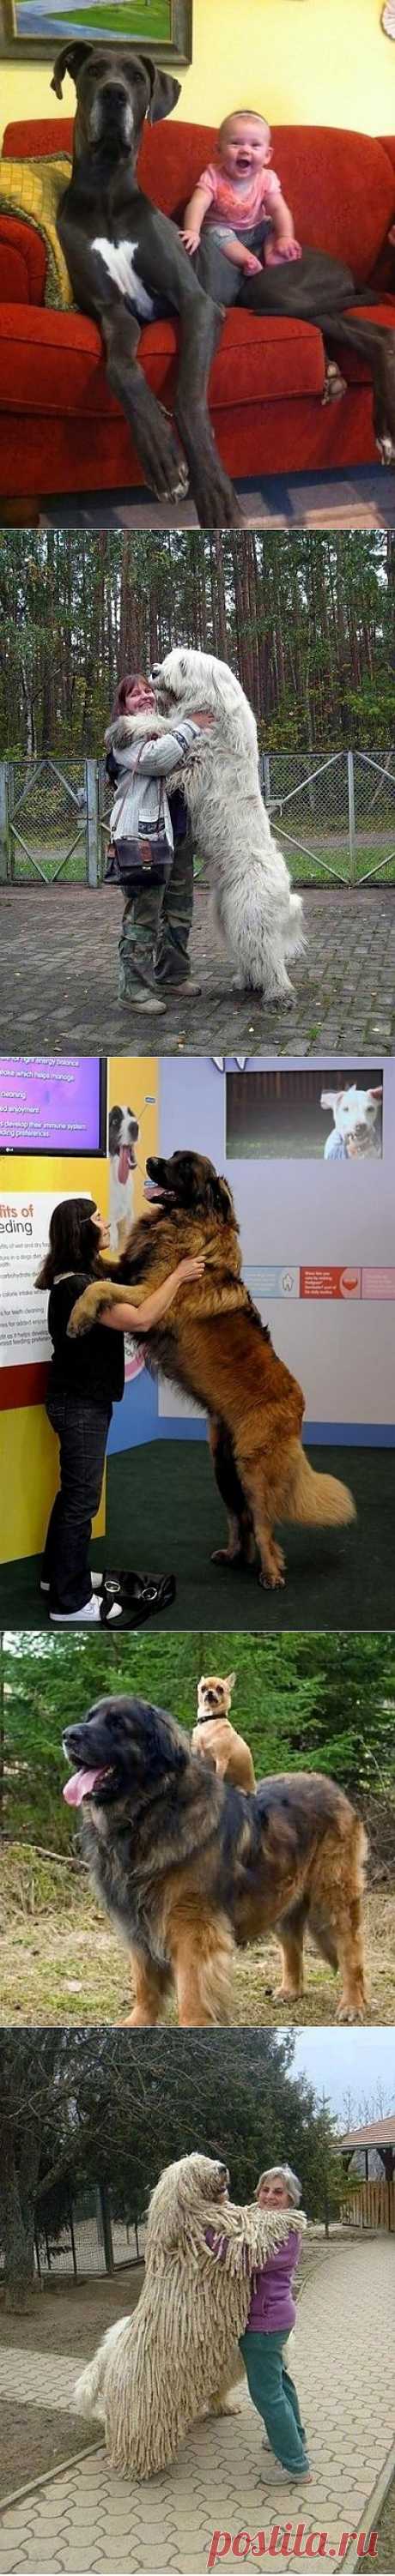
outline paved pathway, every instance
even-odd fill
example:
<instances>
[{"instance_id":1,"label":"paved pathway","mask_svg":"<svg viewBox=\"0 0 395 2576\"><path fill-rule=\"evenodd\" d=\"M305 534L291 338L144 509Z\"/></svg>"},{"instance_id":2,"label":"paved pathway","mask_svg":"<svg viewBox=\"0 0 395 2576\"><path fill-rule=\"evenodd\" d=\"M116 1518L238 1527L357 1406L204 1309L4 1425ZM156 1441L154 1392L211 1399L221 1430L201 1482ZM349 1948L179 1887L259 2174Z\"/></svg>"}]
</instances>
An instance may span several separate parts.
<instances>
[{"instance_id":1,"label":"paved pathway","mask_svg":"<svg viewBox=\"0 0 395 2576\"><path fill-rule=\"evenodd\" d=\"M0 1019L3 1049L13 1050L17 1026L20 1051L43 1050L128 1053L227 1052L301 1054L344 1051L371 1055L395 1052L395 887L368 889L308 888L304 897L308 953L294 968L296 1007L286 1015L231 992L229 964L213 935L207 895L197 890L191 956L202 981L202 999L189 1002L179 994L163 1018L135 1017L131 1005L117 1004L117 950L122 900L115 892L58 885L51 888L0 888Z\"/></svg>"},{"instance_id":2,"label":"paved pathway","mask_svg":"<svg viewBox=\"0 0 395 2576\"><path fill-rule=\"evenodd\" d=\"M0 2518L0 2576L39 2570L41 2576L84 2576L84 2570L116 2576L152 2576L155 2569L178 2571L180 2576L204 2576L214 2529L228 2535L265 2533L267 2553L271 2528L291 2524L289 2547L281 2557L283 2568L300 2570L301 2559L291 2545L299 2522L307 2534L325 2532L332 2566L357 2567L357 2534L374 2529L395 2464L394 2423L395 2379L395 2241L367 2238L329 2252L327 2263L311 2275L303 2291L298 2315L296 2378L309 2435L313 2480L305 2489L280 2483L272 2456L262 2451L260 2421L245 2397L236 2419L199 2423L170 2472L143 2486L109 2472L101 2446L37 2484L6 2506ZM8 2395L13 2383L28 2401L63 2406L69 2401L74 2363L21 2350L1 2355ZM355 2535L346 2554L338 2555L343 2532ZM217 2562L228 2570L235 2564L230 2548Z\"/></svg>"}]
</instances>

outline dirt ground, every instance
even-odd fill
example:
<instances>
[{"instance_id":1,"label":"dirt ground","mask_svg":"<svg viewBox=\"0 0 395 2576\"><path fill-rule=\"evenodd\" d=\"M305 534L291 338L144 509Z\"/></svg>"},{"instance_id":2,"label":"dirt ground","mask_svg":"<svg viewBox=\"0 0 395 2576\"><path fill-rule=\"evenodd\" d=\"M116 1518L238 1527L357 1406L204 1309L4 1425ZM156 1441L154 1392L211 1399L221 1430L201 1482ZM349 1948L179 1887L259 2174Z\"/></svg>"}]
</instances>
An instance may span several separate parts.
<instances>
[{"instance_id":1,"label":"dirt ground","mask_svg":"<svg viewBox=\"0 0 395 2576\"><path fill-rule=\"evenodd\" d=\"M126 1954L91 1901L84 1880L63 1897L30 1915L28 1897L29 1857L25 1850L20 1860L20 1894L15 1902L15 1865L12 1853L3 1856L2 1897L4 1910L9 1882L6 1926L4 1912L1 1942L1 2025L122 2022L131 2010L131 1995ZM265 2026L332 2024L336 2014L337 1984L331 1972L306 1943L305 1995L293 2006L276 1999L280 1963L277 1944L274 1940L257 1942L248 1954L235 1958L232 2025ZM370 1999L369 2021L387 2026L395 2022L395 1892L380 1888L369 1893L367 1904L367 1958ZM168 2005L168 2019L174 2018L174 2006Z\"/></svg>"},{"instance_id":2,"label":"dirt ground","mask_svg":"<svg viewBox=\"0 0 395 2576\"><path fill-rule=\"evenodd\" d=\"M378 2536L374 2559L370 2556L365 2556L359 2561L359 2565L362 2570L369 2570L371 2575L372 2565L376 2572L376 2576L388 2576L388 2571L394 2570L395 2566L395 2479L388 2493L378 2527Z\"/></svg>"}]
</instances>

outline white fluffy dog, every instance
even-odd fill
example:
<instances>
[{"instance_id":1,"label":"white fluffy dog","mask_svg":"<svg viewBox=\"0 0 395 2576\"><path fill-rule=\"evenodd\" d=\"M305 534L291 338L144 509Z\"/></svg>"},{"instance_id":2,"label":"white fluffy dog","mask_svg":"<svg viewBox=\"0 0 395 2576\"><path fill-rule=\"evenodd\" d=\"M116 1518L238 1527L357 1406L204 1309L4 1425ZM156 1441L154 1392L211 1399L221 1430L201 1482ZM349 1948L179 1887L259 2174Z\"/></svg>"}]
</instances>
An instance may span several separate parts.
<instances>
[{"instance_id":1,"label":"white fluffy dog","mask_svg":"<svg viewBox=\"0 0 395 2576\"><path fill-rule=\"evenodd\" d=\"M225 2395L244 2374L237 2342L246 2325L251 2296L251 2274L289 2233L290 2211L261 2210L255 2205L238 2208L227 2199L227 2167L196 2152L166 2167L151 2197L147 2227L144 2287L135 2312L110 2327L93 2360L77 2382L73 2402L76 2411L104 2422L110 2465L146 2478L169 2465L193 2422L207 2410L219 2413L233 2411ZM298 2210L298 2228L307 2224ZM210 2229L214 2243L207 2244L206 2230Z\"/></svg>"},{"instance_id":2,"label":"white fluffy dog","mask_svg":"<svg viewBox=\"0 0 395 2576\"><path fill-rule=\"evenodd\" d=\"M159 704L173 720L176 713L191 716L202 708L214 716L213 726L202 735L179 779L184 789L197 844L210 864L216 919L237 970L235 979L239 989L250 986L261 992L265 1001L291 1006L293 995L285 961L303 950L302 897L292 892L287 865L273 838L260 787L256 722L247 698L231 669L213 656L194 650L177 648L170 652L154 675Z\"/></svg>"},{"instance_id":3,"label":"white fluffy dog","mask_svg":"<svg viewBox=\"0 0 395 2576\"><path fill-rule=\"evenodd\" d=\"M176 731L177 716L183 719L203 710L214 717L211 726L196 739L179 774L173 773L171 784L183 788L197 846L210 867L215 916L236 970L235 982L240 989L251 987L260 992L266 1002L290 1007L294 996L285 961L303 950L302 898L292 891L287 865L273 838L260 789L257 732L254 714L238 681L228 666L210 654L176 647L152 673L161 718L157 731L170 719L170 730ZM111 733L115 749L127 746L128 733L155 731L155 717L120 719Z\"/></svg>"}]
</instances>

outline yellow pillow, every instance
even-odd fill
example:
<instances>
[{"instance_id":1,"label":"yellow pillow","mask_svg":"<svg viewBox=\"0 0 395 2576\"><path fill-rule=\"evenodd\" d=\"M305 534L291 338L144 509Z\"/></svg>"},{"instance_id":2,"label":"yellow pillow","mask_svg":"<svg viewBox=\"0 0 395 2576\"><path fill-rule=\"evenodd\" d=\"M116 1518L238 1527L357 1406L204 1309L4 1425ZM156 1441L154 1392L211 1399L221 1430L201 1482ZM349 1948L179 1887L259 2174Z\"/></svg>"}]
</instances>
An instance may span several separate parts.
<instances>
[{"instance_id":1,"label":"yellow pillow","mask_svg":"<svg viewBox=\"0 0 395 2576\"><path fill-rule=\"evenodd\" d=\"M44 301L46 306L68 309L74 305L73 292L56 228L56 219L58 207L71 173L71 156L66 156L61 159L43 158L17 161L0 159L0 212L16 216L38 230L45 242L47 259Z\"/></svg>"}]
</instances>

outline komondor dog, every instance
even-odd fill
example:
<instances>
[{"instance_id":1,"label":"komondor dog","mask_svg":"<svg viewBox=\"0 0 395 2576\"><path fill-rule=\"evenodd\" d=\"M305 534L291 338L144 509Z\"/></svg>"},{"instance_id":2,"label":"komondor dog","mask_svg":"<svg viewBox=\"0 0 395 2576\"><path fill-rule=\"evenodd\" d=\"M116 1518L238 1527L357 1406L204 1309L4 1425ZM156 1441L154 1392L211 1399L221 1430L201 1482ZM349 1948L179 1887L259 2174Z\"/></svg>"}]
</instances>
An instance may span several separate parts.
<instances>
[{"instance_id":1,"label":"komondor dog","mask_svg":"<svg viewBox=\"0 0 395 2576\"><path fill-rule=\"evenodd\" d=\"M151 2197L147 2227L144 2287L134 2314L119 2320L106 2334L94 2358L77 2383L73 2403L77 2411L104 2422L110 2465L123 2470L130 2468L143 2480L171 2464L182 2439L202 2412L229 2412L226 2394L243 2374L237 2340L245 2327L251 2298L251 2275L289 2233L289 2212L234 2206L227 2197L228 2175L223 2164L195 2152L166 2167ZM298 2210L298 2227L307 2223Z\"/></svg>"},{"instance_id":2,"label":"komondor dog","mask_svg":"<svg viewBox=\"0 0 395 2576\"><path fill-rule=\"evenodd\" d=\"M170 784L183 788L197 847L209 863L215 918L236 969L235 982L239 989L251 987L261 993L265 1003L292 1005L293 991L285 961L304 950L302 898L292 891L287 865L274 839L260 790L257 731L254 715L239 682L228 666L213 656L198 651L175 648L153 672L159 715L119 718L106 737L116 755L126 751L136 733L175 730L177 721L203 710L213 716L213 723L195 739L179 774L174 771Z\"/></svg>"}]
</instances>

